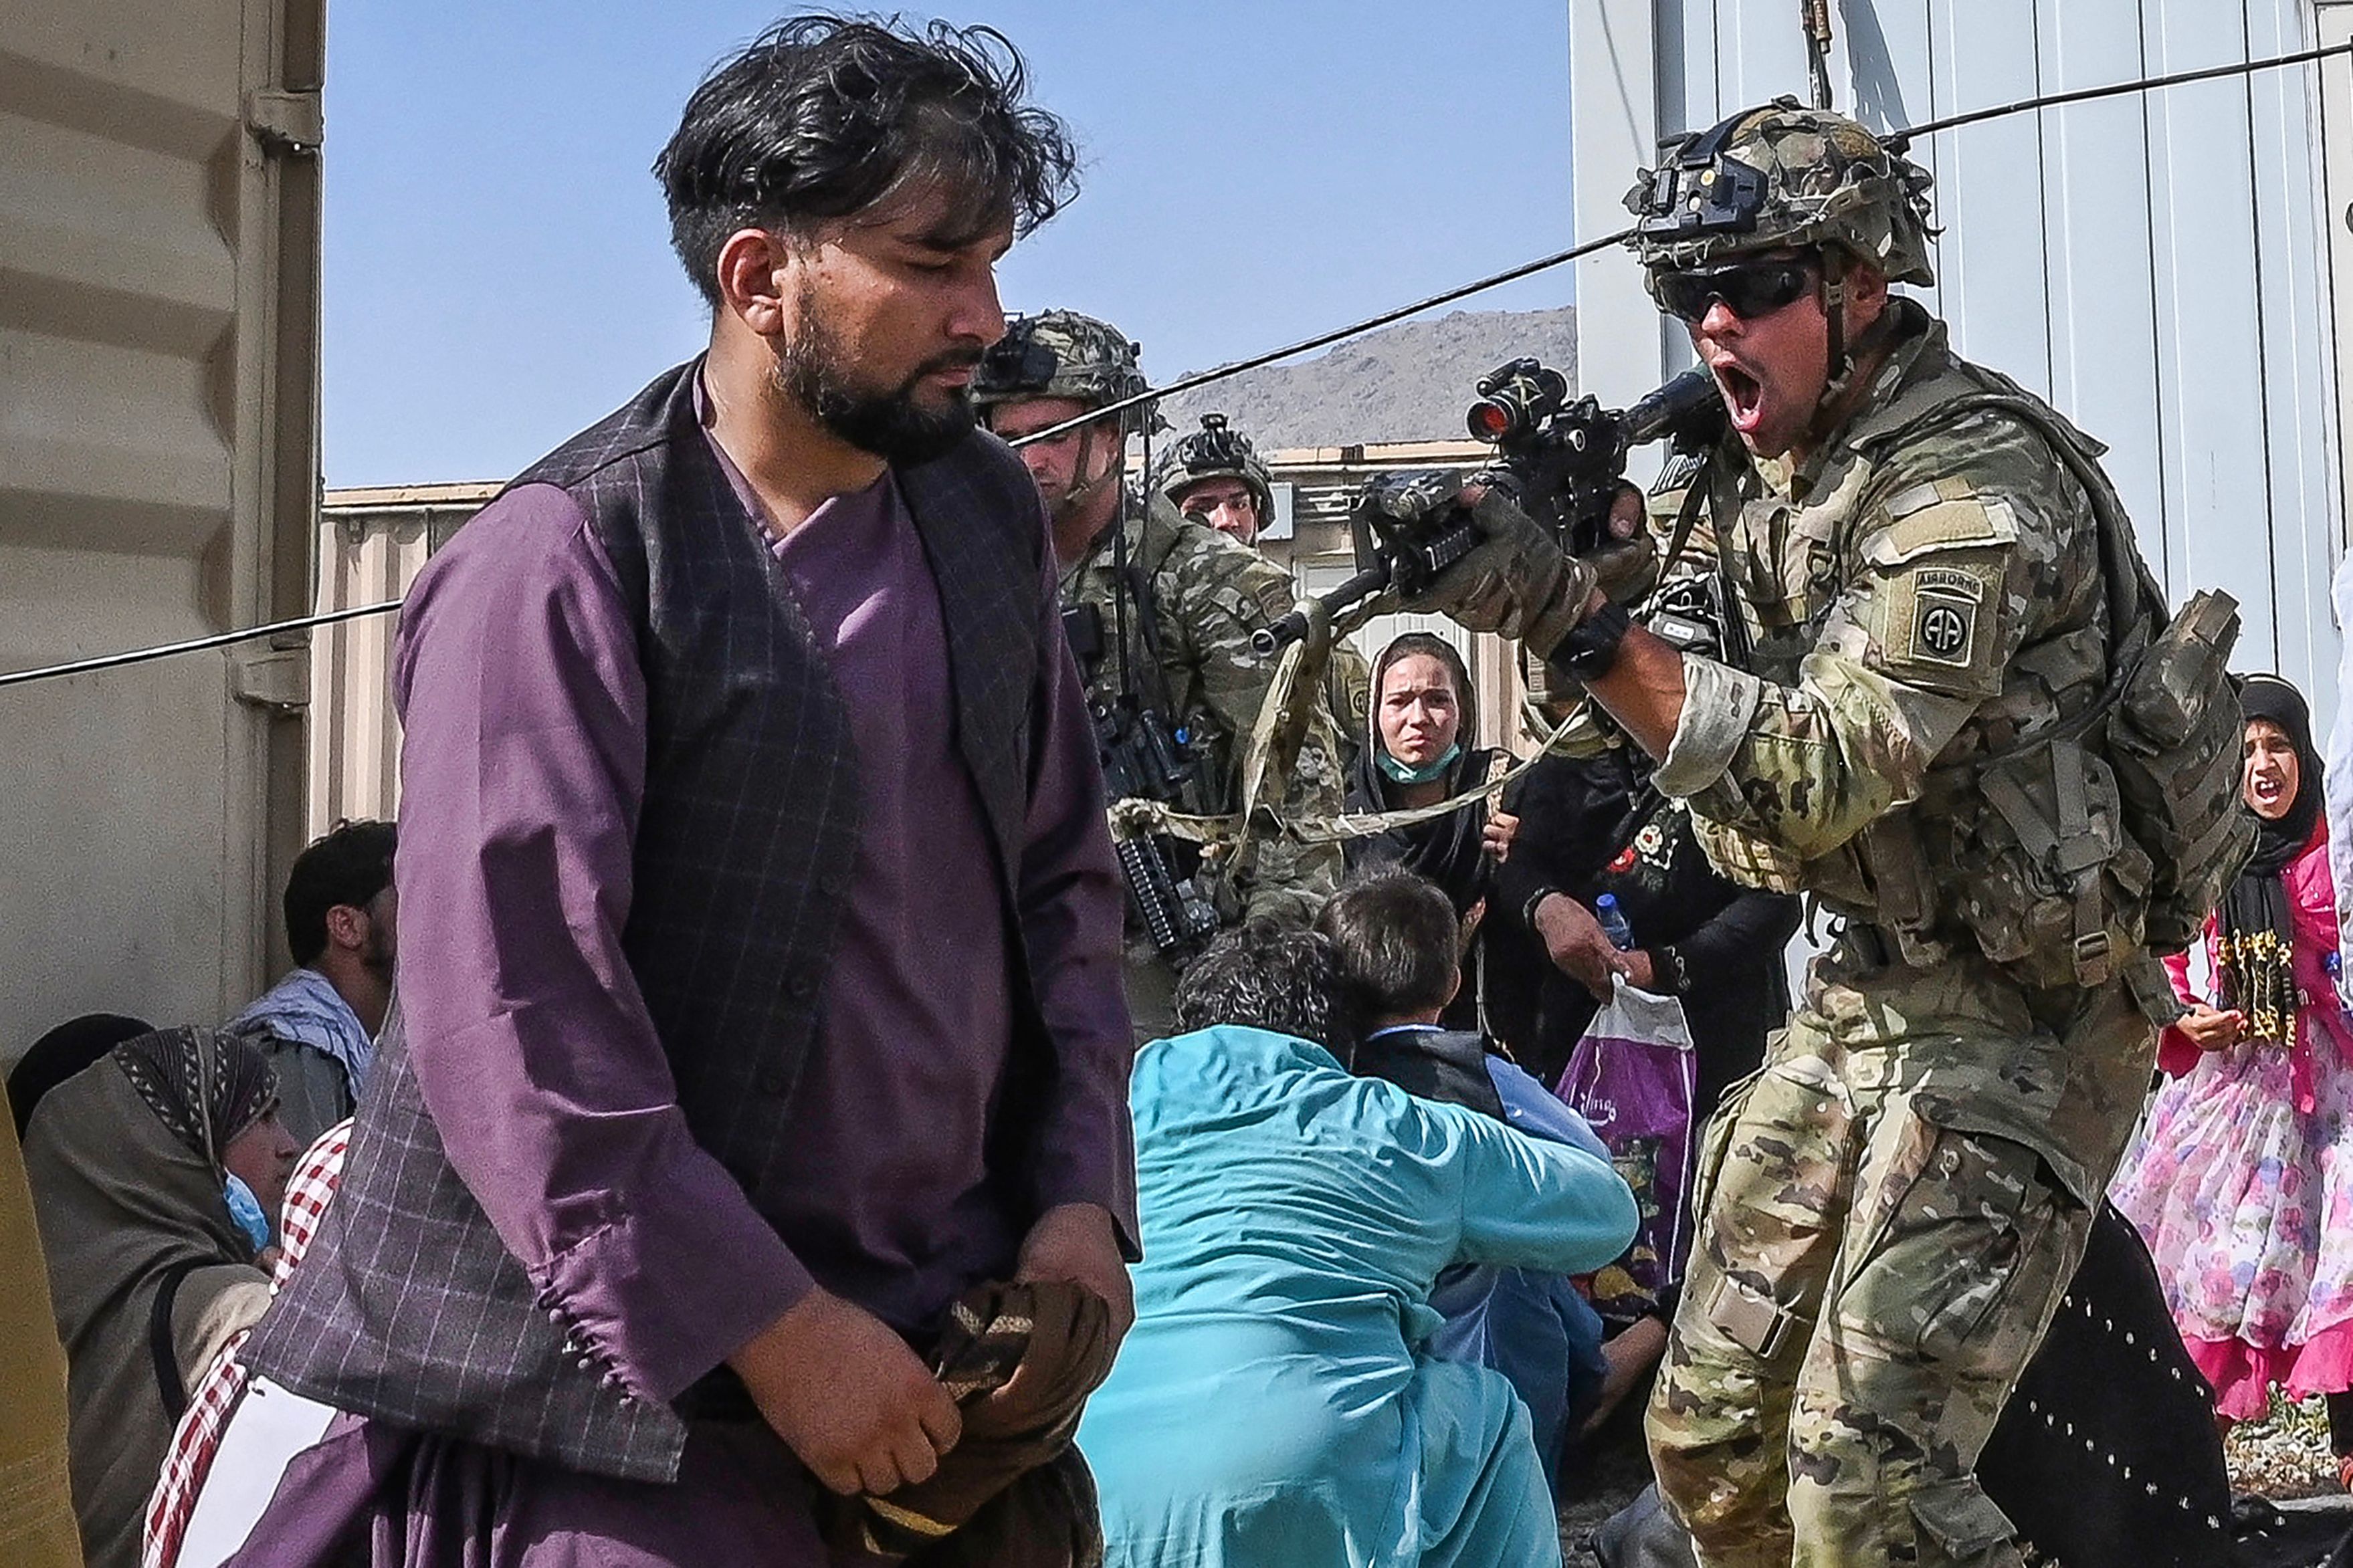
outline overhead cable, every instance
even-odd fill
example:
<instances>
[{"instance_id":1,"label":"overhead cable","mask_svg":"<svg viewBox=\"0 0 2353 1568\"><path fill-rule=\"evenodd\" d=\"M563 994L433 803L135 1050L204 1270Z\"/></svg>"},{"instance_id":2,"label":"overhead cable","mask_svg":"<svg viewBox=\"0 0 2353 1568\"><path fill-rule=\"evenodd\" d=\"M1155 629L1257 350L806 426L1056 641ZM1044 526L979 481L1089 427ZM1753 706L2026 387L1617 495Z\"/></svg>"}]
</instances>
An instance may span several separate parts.
<instances>
[{"instance_id":1,"label":"overhead cable","mask_svg":"<svg viewBox=\"0 0 2353 1568\"><path fill-rule=\"evenodd\" d=\"M1888 133L1883 140L1893 151L1905 152L1915 138L2013 114L2152 90L2316 61L2331 56L2353 53L2353 40L2254 60L2236 62L2105 86L2063 91L1939 118Z\"/></svg>"},{"instance_id":2,"label":"overhead cable","mask_svg":"<svg viewBox=\"0 0 2353 1568\"><path fill-rule=\"evenodd\" d=\"M1011 444L1017 447L1053 437L1135 405L1168 397L1337 342L1451 302L1561 265L1629 240L1636 231L1629 227L1354 323L1251 357L1184 377L1163 387L1151 388L1041 430Z\"/></svg>"},{"instance_id":3,"label":"overhead cable","mask_svg":"<svg viewBox=\"0 0 2353 1568\"><path fill-rule=\"evenodd\" d=\"M1323 348L1432 309L1565 264L1630 239L1630 227L1533 260L1430 297L1263 353L1204 371L1110 404L1010 443L1016 447L1051 437L1132 406L1171 396ZM2353 54L2353 40L2253 60L2242 61L2031 98L1932 120L1884 133L1883 142L1900 153L1919 137L2021 113L2315 62L2334 56ZM1 674L0 688L132 665L398 610L404 600L391 600L307 616L184 641Z\"/></svg>"},{"instance_id":4,"label":"overhead cable","mask_svg":"<svg viewBox=\"0 0 2353 1568\"><path fill-rule=\"evenodd\" d=\"M303 629L397 611L405 600L396 599L343 608L167 644L0 674L0 688L106 669L267 638Z\"/></svg>"},{"instance_id":5,"label":"overhead cable","mask_svg":"<svg viewBox=\"0 0 2353 1568\"><path fill-rule=\"evenodd\" d=\"M1010 442L1015 447L1052 437L1136 405L1193 389L1320 348L1435 308L1566 263L1625 240L1633 231L1628 229L1544 257L1349 325L1258 355L1198 374L1088 412L1073 419ZM34 681L123 667L379 614L398 612L405 601L396 599L299 617L184 641L0 675L0 689Z\"/></svg>"}]
</instances>

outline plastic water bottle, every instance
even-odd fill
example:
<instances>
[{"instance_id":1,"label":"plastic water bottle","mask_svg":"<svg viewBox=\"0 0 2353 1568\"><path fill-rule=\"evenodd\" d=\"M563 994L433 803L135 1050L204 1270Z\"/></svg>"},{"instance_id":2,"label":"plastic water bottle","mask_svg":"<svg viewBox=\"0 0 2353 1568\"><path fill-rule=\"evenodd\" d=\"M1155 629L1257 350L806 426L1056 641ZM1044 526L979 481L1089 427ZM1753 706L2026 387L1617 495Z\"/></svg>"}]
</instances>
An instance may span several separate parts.
<instances>
[{"instance_id":1,"label":"plastic water bottle","mask_svg":"<svg viewBox=\"0 0 2353 1568\"><path fill-rule=\"evenodd\" d=\"M1603 893L1596 900L1595 913L1601 931L1619 951L1632 951L1636 944L1631 926L1613 894Z\"/></svg>"}]
</instances>

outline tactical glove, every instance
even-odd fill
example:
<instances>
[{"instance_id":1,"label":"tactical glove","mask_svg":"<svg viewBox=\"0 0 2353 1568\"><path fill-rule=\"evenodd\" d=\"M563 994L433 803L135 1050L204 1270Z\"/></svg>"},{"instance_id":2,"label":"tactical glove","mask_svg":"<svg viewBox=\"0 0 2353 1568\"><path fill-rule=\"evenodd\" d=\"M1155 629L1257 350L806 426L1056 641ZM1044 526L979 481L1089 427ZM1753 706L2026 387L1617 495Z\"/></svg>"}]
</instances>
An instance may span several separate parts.
<instances>
[{"instance_id":1,"label":"tactical glove","mask_svg":"<svg viewBox=\"0 0 2353 1568\"><path fill-rule=\"evenodd\" d=\"M1491 631L1520 641L1532 657L1544 658L1581 621L1599 579L1591 564L1565 553L1546 531L1499 490L1487 489L1470 512L1483 539L1469 554L1438 578L1423 595L1401 606L1411 613L1442 613L1472 631Z\"/></svg>"}]
</instances>

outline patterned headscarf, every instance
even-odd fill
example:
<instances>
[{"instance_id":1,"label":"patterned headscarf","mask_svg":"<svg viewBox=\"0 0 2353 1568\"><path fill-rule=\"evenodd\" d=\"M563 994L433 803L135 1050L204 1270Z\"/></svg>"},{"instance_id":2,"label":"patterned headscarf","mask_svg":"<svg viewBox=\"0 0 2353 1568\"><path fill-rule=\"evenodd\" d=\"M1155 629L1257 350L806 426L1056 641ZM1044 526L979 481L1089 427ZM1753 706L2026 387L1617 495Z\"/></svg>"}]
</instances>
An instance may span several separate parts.
<instances>
[{"instance_id":1,"label":"patterned headscarf","mask_svg":"<svg viewBox=\"0 0 2353 1568\"><path fill-rule=\"evenodd\" d=\"M195 1026L184 1026L141 1036L115 1047L114 1057L144 1103L179 1142L216 1167L224 1166L226 1147L276 1104L278 1094L274 1072L261 1050L235 1037L212 1035L212 1050L202 1050Z\"/></svg>"}]
</instances>

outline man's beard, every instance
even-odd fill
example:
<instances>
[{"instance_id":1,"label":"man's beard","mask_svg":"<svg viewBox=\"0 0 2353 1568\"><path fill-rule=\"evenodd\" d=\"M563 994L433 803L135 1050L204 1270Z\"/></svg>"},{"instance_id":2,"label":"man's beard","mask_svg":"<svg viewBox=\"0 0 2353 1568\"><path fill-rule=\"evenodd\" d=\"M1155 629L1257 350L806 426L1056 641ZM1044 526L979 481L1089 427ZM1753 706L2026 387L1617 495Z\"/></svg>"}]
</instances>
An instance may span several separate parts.
<instances>
[{"instance_id":1,"label":"man's beard","mask_svg":"<svg viewBox=\"0 0 2353 1568\"><path fill-rule=\"evenodd\" d=\"M369 973L388 983L393 980L395 972L394 934L389 921L371 914L366 939L359 955L362 964Z\"/></svg>"},{"instance_id":2,"label":"man's beard","mask_svg":"<svg viewBox=\"0 0 2353 1568\"><path fill-rule=\"evenodd\" d=\"M943 370L978 364L980 350L954 350L925 361L897 385L882 392L858 384L835 340L805 299L800 335L785 342L776 363L775 382L779 391L807 410L826 430L852 447L899 466L915 466L946 455L974 428L977 417L968 386L954 388L945 407L930 412L916 405L916 388L923 377Z\"/></svg>"}]
</instances>

